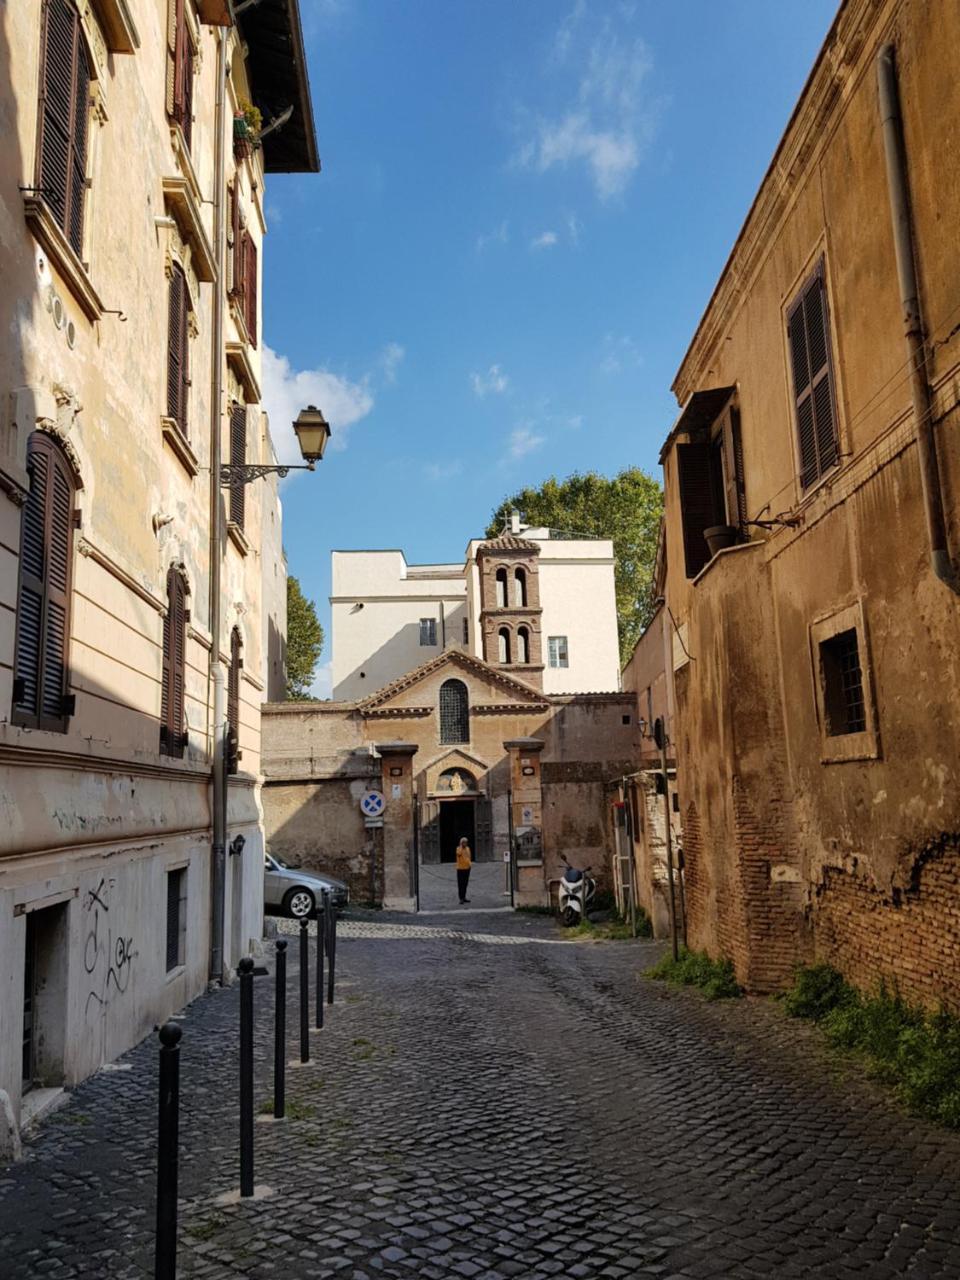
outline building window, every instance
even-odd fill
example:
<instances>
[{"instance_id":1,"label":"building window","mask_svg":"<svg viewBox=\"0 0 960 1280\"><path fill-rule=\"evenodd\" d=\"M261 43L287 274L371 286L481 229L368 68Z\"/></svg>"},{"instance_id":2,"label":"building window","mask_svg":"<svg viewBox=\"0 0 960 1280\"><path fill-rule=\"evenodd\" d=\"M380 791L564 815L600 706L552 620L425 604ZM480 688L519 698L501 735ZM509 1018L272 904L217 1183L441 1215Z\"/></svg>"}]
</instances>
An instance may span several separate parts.
<instances>
[{"instance_id":1,"label":"building window","mask_svg":"<svg viewBox=\"0 0 960 1280\"><path fill-rule=\"evenodd\" d=\"M425 647L437 645L437 624L435 618L420 618L420 645Z\"/></svg>"},{"instance_id":2,"label":"building window","mask_svg":"<svg viewBox=\"0 0 960 1280\"><path fill-rule=\"evenodd\" d=\"M811 626L811 640L817 708L821 731L821 758L824 763L880 757L880 748L876 714L870 677L866 626L862 606L856 603Z\"/></svg>"},{"instance_id":3,"label":"building window","mask_svg":"<svg viewBox=\"0 0 960 1280\"><path fill-rule=\"evenodd\" d=\"M38 186L54 218L76 253L82 253L91 67L77 10L71 0L45 0L40 78L41 96Z\"/></svg>"},{"instance_id":4,"label":"building window","mask_svg":"<svg viewBox=\"0 0 960 1280\"><path fill-rule=\"evenodd\" d=\"M517 637L517 662L521 664L527 664L530 662L529 649L529 633L527 628L522 626L518 628Z\"/></svg>"},{"instance_id":5,"label":"building window","mask_svg":"<svg viewBox=\"0 0 960 1280\"><path fill-rule=\"evenodd\" d=\"M258 249L242 218L239 179L238 174L229 190L230 208L230 228L231 266L229 295L237 304L250 344L256 348L258 341Z\"/></svg>"},{"instance_id":6,"label":"building window","mask_svg":"<svg viewBox=\"0 0 960 1280\"><path fill-rule=\"evenodd\" d=\"M865 704L857 634L853 627L819 643L827 735L834 736L863 732L866 728Z\"/></svg>"},{"instance_id":7,"label":"building window","mask_svg":"<svg viewBox=\"0 0 960 1280\"><path fill-rule=\"evenodd\" d=\"M189 296L184 271L178 263L173 263L169 286L167 373L167 416L174 421L181 433L186 437L188 433L189 343Z\"/></svg>"},{"instance_id":8,"label":"building window","mask_svg":"<svg viewBox=\"0 0 960 1280\"><path fill-rule=\"evenodd\" d=\"M440 740L442 744L464 743L469 742L469 704L467 687L463 682L457 679L446 680L441 686L439 697L440 725Z\"/></svg>"},{"instance_id":9,"label":"building window","mask_svg":"<svg viewBox=\"0 0 960 1280\"><path fill-rule=\"evenodd\" d=\"M462 626L463 644L466 645L469 643L469 623L467 618L465 616Z\"/></svg>"},{"instance_id":10,"label":"building window","mask_svg":"<svg viewBox=\"0 0 960 1280\"><path fill-rule=\"evenodd\" d=\"M173 0L175 28L173 58L173 107L171 115L180 126L187 149L192 145L192 107L194 64L194 50L192 38L188 25L186 7L188 0Z\"/></svg>"},{"instance_id":11,"label":"building window","mask_svg":"<svg viewBox=\"0 0 960 1280\"><path fill-rule=\"evenodd\" d=\"M515 571L514 578L514 602L516 607L521 607L525 608L527 605L527 591L526 574L523 568L518 567Z\"/></svg>"},{"instance_id":12,"label":"building window","mask_svg":"<svg viewBox=\"0 0 960 1280\"><path fill-rule=\"evenodd\" d=\"M185 964L186 917L187 867L167 872L166 943L166 969L168 973Z\"/></svg>"},{"instance_id":13,"label":"building window","mask_svg":"<svg viewBox=\"0 0 960 1280\"><path fill-rule=\"evenodd\" d=\"M245 512L245 486L241 469L246 465L246 405L236 403L231 407L230 426L230 465L238 470L233 472L229 493L229 519L239 530L243 531Z\"/></svg>"},{"instance_id":14,"label":"building window","mask_svg":"<svg viewBox=\"0 0 960 1280\"><path fill-rule=\"evenodd\" d=\"M498 661L502 664L509 664L511 661L510 644L510 631L506 628L501 628L498 632Z\"/></svg>"},{"instance_id":15,"label":"building window","mask_svg":"<svg viewBox=\"0 0 960 1280\"><path fill-rule=\"evenodd\" d=\"M30 490L22 513L14 665L12 721L21 726L65 732L73 707L73 697L67 695L74 512L76 485L67 457L51 435L37 431L29 437L27 456Z\"/></svg>"},{"instance_id":16,"label":"building window","mask_svg":"<svg viewBox=\"0 0 960 1280\"><path fill-rule=\"evenodd\" d=\"M568 645L567 636L550 636L548 640L548 659L550 668L565 668L569 666Z\"/></svg>"},{"instance_id":17,"label":"building window","mask_svg":"<svg viewBox=\"0 0 960 1280\"><path fill-rule=\"evenodd\" d=\"M508 601L507 570L502 567L496 570L495 581L495 589L496 607L504 609L507 605Z\"/></svg>"},{"instance_id":18,"label":"building window","mask_svg":"<svg viewBox=\"0 0 960 1280\"><path fill-rule=\"evenodd\" d=\"M240 712L240 685L242 665L242 637L238 627L234 627L231 632L230 663L228 672L227 709L228 726L226 750L227 756L227 773L236 774L240 757L239 744Z\"/></svg>"},{"instance_id":19,"label":"building window","mask_svg":"<svg viewBox=\"0 0 960 1280\"><path fill-rule=\"evenodd\" d=\"M712 424L696 433L701 437L676 446L676 452L686 574L688 578L696 577L711 559L713 553L704 536L706 530L722 526L741 531L747 520L740 421L736 406L728 405Z\"/></svg>"},{"instance_id":20,"label":"building window","mask_svg":"<svg viewBox=\"0 0 960 1280\"><path fill-rule=\"evenodd\" d=\"M822 259L787 313L787 327L797 428L801 487L806 490L839 462L839 448L831 367L829 319Z\"/></svg>"},{"instance_id":21,"label":"building window","mask_svg":"<svg viewBox=\"0 0 960 1280\"><path fill-rule=\"evenodd\" d=\"M163 638L160 731L160 754L182 759L185 745L184 716L185 655L187 611L186 606L186 582L182 573L171 565L167 578L167 609L163 624Z\"/></svg>"}]
</instances>

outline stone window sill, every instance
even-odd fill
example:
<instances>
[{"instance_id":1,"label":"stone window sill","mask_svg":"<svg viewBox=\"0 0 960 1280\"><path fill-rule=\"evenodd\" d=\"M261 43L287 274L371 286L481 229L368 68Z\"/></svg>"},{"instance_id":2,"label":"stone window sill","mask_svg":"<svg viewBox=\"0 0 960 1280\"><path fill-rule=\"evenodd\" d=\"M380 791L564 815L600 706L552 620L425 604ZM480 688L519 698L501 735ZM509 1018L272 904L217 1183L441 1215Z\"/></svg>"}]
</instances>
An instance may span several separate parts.
<instances>
[{"instance_id":1,"label":"stone window sill","mask_svg":"<svg viewBox=\"0 0 960 1280\"><path fill-rule=\"evenodd\" d=\"M199 463L186 437L172 418L164 416L161 421L163 439L178 459L191 479L199 473Z\"/></svg>"},{"instance_id":2,"label":"stone window sill","mask_svg":"<svg viewBox=\"0 0 960 1280\"><path fill-rule=\"evenodd\" d=\"M242 556L246 556L249 552L250 546L240 525L231 520L227 524L227 531L230 538Z\"/></svg>"},{"instance_id":3,"label":"stone window sill","mask_svg":"<svg viewBox=\"0 0 960 1280\"><path fill-rule=\"evenodd\" d=\"M86 267L63 233L42 196L30 194L24 196L24 211L26 220L31 232L46 252L51 264L57 271L85 315L92 322L99 320L104 311L103 303L90 278Z\"/></svg>"}]
</instances>

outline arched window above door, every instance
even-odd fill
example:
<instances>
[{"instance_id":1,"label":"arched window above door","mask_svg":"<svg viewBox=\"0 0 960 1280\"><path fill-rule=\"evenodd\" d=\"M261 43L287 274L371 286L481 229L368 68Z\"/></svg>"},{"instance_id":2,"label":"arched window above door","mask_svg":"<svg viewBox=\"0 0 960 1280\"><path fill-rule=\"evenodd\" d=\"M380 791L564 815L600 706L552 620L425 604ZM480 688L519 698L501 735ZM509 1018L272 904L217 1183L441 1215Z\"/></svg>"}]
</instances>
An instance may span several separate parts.
<instances>
[{"instance_id":1,"label":"arched window above door","mask_svg":"<svg viewBox=\"0 0 960 1280\"><path fill-rule=\"evenodd\" d=\"M469 697L466 685L460 679L450 679L441 684L439 696L440 730L440 740L443 744L469 742Z\"/></svg>"}]
</instances>

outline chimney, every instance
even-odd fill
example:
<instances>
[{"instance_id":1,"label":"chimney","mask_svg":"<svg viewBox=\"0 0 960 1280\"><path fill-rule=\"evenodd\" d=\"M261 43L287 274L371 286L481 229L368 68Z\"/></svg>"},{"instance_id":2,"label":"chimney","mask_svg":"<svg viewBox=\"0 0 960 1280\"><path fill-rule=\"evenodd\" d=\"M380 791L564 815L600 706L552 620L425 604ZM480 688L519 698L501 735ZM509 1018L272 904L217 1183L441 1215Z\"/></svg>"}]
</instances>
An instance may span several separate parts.
<instances>
[{"instance_id":1,"label":"chimney","mask_svg":"<svg viewBox=\"0 0 960 1280\"><path fill-rule=\"evenodd\" d=\"M510 532L514 535L519 535L521 528L521 518L519 510L516 507L510 510Z\"/></svg>"}]
</instances>

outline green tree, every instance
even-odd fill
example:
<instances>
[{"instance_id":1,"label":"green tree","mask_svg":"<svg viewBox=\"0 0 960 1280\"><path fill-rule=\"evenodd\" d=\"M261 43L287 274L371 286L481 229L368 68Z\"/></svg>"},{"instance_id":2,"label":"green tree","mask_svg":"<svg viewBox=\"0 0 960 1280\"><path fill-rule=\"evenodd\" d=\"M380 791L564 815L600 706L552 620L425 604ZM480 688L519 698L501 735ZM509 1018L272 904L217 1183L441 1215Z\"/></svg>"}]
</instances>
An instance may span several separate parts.
<instances>
[{"instance_id":1,"label":"green tree","mask_svg":"<svg viewBox=\"0 0 960 1280\"><path fill-rule=\"evenodd\" d=\"M612 539L616 558L615 581L621 660L626 661L652 614L651 588L659 527L663 509L663 491L658 481L634 466L608 478L595 472L577 473L560 482L553 476L536 488L525 488L503 501L493 514L484 536L494 537L503 531L512 508L519 509L526 525L543 526L569 533L582 533Z\"/></svg>"},{"instance_id":2,"label":"green tree","mask_svg":"<svg viewBox=\"0 0 960 1280\"><path fill-rule=\"evenodd\" d=\"M287 580L287 699L292 700L308 698L314 672L324 644L324 631L318 619L314 602L303 595L298 579L290 574Z\"/></svg>"}]
</instances>

